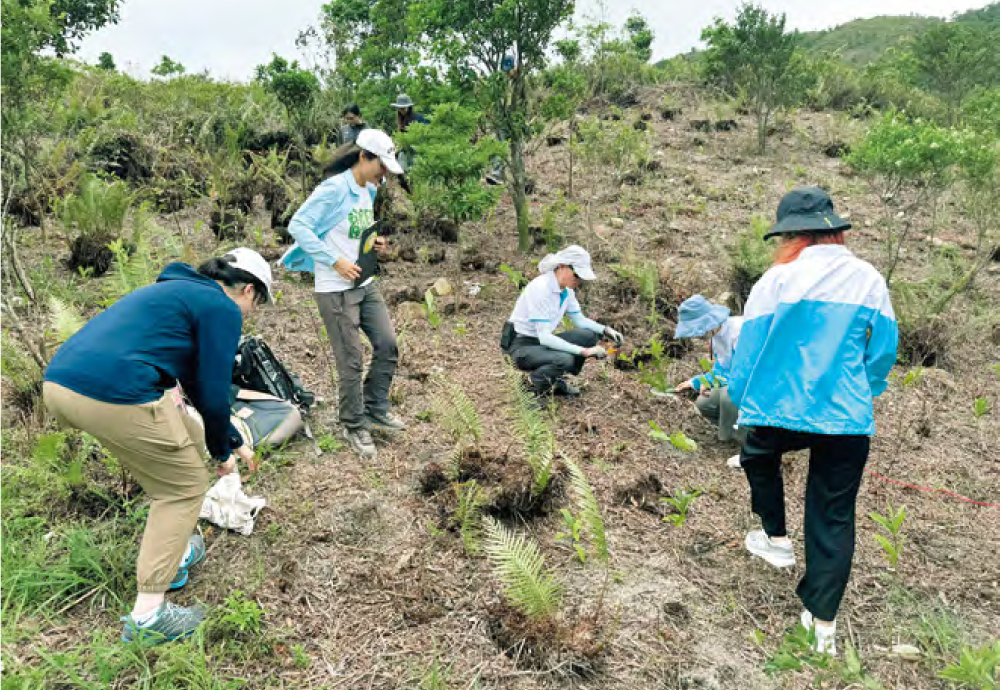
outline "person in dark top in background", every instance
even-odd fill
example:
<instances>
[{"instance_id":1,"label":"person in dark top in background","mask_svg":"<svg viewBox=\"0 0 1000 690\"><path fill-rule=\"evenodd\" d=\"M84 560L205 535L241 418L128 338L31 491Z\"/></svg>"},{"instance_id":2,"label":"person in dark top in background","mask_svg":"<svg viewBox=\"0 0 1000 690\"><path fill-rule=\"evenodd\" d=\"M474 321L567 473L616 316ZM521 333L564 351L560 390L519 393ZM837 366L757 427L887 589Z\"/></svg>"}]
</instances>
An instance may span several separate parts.
<instances>
[{"instance_id":1,"label":"person in dark top in background","mask_svg":"<svg viewBox=\"0 0 1000 690\"><path fill-rule=\"evenodd\" d=\"M352 103L345 108L342 113L343 124L340 129L340 145L342 146L354 143L361 131L368 127L367 123L363 120L359 106Z\"/></svg>"},{"instance_id":2,"label":"person in dark top in background","mask_svg":"<svg viewBox=\"0 0 1000 690\"><path fill-rule=\"evenodd\" d=\"M204 263L197 271L184 263L172 263L163 270L156 283L130 293L96 316L59 348L44 374L43 402L61 425L80 429L94 436L135 478L152 501L137 561L138 594L133 610L125 620L122 639L128 643L142 635L154 643L189 636L203 620L205 613L200 607L185 608L165 601L165 592L185 586L190 568L206 556L203 538L193 533L211 476L204 460L205 445L220 477L234 471L237 454L253 470L257 469L253 453L230 422L229 394L235 357L241 334L243 317L270 297L271 273L268 263L254 250L241 248ZM172 391L179 382L204 421L204 431L177 403Z\"/></svg>"},{"instance_id":3,"label":"person in dark top in background","mask_svg":"<svg viewBox=\"0 0 1000 690\"><path fill-rule=\"evenodd\" d=\"M429 124L429 119L414 110L415 102L406 94L402 92L392 104L397 111L397 127L399 132L406 132L411 124ZM397 153L397 159L405 174L414 164L414 153L410 150L402 150ZM409 191L408 184L405 188Z\"/></svg>"}]
</instances>

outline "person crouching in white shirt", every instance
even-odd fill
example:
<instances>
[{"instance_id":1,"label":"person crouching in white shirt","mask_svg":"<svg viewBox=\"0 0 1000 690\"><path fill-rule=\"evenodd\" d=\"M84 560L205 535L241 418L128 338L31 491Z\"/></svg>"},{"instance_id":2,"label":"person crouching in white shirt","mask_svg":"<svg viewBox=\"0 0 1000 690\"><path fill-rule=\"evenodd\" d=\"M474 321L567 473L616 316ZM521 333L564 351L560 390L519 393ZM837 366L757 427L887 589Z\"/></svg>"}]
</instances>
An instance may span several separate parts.
<instances>
[{"instance_id":1,"label":"person crouching in white shirt","mask_svg":"<svg viewBox=\"0 0 1000 690\"><path fill-rule=\"evenodd\" d=\"M618 343L623 341L622 333L583 316L575 291L583 282L596 280L589 254L582 247L572 245L555 254L549 254L539 264L540 275L523 290L504 329L500 347L520 370L528 372L536 394L579 395L580 391L565 380L567 374L579 374L587 358L604 359L607 351L597 343L602 335ZM556 334L555 330L561 322L566 315L576 328Z\"/></svg>"}]
</instances>

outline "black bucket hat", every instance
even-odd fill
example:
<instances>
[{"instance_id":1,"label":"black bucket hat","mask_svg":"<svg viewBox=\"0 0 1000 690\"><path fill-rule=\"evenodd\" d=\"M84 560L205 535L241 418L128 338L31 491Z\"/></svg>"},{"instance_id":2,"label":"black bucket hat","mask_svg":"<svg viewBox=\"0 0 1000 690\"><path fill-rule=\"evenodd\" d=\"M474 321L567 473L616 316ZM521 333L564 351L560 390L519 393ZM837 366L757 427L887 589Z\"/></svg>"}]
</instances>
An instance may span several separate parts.
<instances>
[{"instance_id":1,"label":"black bucket hat","mask_svg":"<svg viewBox=\"0 0 1000 690\"><path fill-rule=\"evenodd\" d=\"M832 200L824 190L815 186L796 188L786 194L779 203L776 216L778 221L764 237L765 240L776 235L797 232L833 232L850 229L852 224L835 214Z\"/></svg>"}]
</instances>

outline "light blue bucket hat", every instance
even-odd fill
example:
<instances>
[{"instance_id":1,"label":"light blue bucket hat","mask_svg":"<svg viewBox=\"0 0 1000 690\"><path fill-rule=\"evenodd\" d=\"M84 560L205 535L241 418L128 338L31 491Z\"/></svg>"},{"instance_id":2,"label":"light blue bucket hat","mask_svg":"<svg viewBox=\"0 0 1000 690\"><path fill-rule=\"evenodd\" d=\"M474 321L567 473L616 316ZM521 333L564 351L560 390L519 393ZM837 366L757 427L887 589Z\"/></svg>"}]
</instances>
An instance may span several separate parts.
<instances>
[{"instance_id":1,"label":"light blue bucket hat","mask_svg":"<svg viewBox=\"0 0 1000 690\"><path fill-rule=\"evenodd\" d=\"M679 308L679 319L675 334L675 339L699 337L720 326L729 318L730 311L727 307L714 304L701 295L694 295L683 302Z\"/></svg>"}]
</instances>

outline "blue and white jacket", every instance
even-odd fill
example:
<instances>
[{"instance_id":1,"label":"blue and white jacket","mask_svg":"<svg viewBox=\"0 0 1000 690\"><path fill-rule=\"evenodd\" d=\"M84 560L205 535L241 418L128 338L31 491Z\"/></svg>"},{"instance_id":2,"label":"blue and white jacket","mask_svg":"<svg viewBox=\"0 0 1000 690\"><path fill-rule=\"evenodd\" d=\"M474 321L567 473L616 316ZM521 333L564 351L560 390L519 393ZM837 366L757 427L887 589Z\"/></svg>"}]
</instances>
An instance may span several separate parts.
<instances>
[{"instance_id":1,"label":"blue and white jacket","mask_svg":"<svg viewBox=\"0 0 1000 690\"><path fill-rule=\"evenodd\" d=\"M732 367L728 391L739 411L738 426L761 426L832 435L870 435L874 433L873 398L886 390L886 379L896 360L898 330L886 283L877 270L841 245L814 245L803 250L796 261L772 267L753 288L744 311L744 323Z\"/></svg>"},{"instance_id":2,"label":"blue and white jacket","mask_svg":"<svg viewBox=\"0 0 1000 690\"><path fill-rule=\"evenodd\" d=\"M378 190L373 186L362 188L354 181L353 172L349 169L320 183L291 219L288 229L296 241L282 257L281 262L287 270L314 272L316 259L331 267L340 257L333 254L323 239L327 233L344 221L355 207L361 194L369 193L373 203Z\"/></svg>"}]
</instances>

